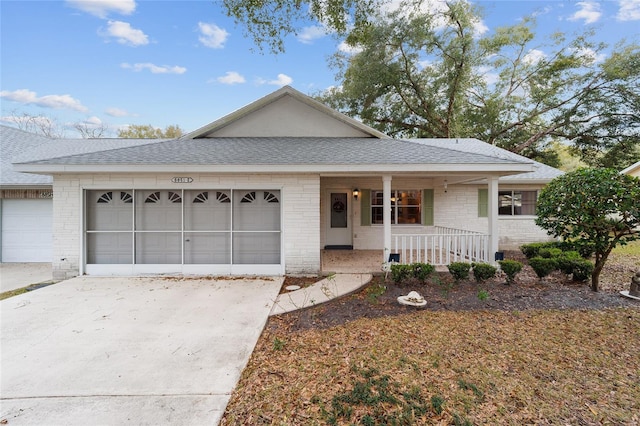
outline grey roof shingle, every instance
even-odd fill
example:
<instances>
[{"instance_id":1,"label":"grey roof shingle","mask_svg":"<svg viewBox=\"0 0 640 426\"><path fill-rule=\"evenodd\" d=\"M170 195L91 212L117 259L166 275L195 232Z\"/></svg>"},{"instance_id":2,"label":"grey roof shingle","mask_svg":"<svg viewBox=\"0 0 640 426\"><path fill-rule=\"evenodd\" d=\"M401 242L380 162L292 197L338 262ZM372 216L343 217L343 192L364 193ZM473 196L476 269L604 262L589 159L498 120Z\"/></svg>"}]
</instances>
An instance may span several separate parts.
<instances>
[{"instance_id":1,"label":"grey roof shingle","mask_svg":"<svg viewBox=\"0 0 640 426\"><path fill-rule=\"evenodd\" d=\"M51 185L52 181L51 176L17 172L13 170L12 161L15 156L20 155L27 158L29 153L35 148L52 143L53 140L39 135L27 132L11 127L0 125L0 185L7 186Z\"/></svg>"},{"instance_id":2,"label":"grey roof shingle","mask_svg":"<svg viewBox=\"0 0 640 426\"><path fill-rule=\"evenodd\" d=\"M540 181L549 181L565 173L555 168L517 154L474 138L450 138L448 139L407 139L420 144L471 153L481 154L497 158L518 161L527 161L534 164L536 168L535 172L524 173L502 177L501 180L515 181L522 181L522 182L535 180Z\"/></svg>"},{"instance_id":3,"label":"grey roof shingle","mask_svg":"<svg viewBox=\"0 0 640 426\"><path fill-rule=\"evenodd\" d=\"M315 137L293 138L271 137L213 138L159 140L133 146L114 147L106 150L86 152L72 152L64 153L68 146L59 146L55 157L45 156L18 161L25 164L70 165L254 165L329 165L406 164L529 164L533 162L525 158L502 158L483 153L465 152L444 147L432 146L404 140L369 138L321 138Z\"/></svg>"}]
</instances>

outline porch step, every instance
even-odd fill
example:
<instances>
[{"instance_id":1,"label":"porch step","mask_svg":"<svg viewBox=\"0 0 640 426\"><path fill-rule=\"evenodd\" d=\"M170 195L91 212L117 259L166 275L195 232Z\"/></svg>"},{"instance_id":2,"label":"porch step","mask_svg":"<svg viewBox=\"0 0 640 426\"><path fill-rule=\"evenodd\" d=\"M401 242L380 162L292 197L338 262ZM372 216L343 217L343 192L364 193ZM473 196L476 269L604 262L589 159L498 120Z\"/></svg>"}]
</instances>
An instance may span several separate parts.
<instances>
[{"instance_id":1,"label":"porch step","mask_svg":"<svg viewBox=\"0 0 640 426\"><path fill-rule=\"evenodd\" d=\"M353 246L351 245L327 245L323 248L326 250L353 250Z\"/></svg>"}]
</instances>

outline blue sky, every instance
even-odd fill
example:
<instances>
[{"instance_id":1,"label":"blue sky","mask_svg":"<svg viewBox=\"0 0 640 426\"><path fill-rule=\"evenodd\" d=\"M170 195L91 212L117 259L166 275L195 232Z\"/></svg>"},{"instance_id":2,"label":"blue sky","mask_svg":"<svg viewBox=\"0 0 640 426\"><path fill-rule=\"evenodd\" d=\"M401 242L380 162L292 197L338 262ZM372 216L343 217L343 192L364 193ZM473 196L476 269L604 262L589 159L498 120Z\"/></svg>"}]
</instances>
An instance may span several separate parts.
<instances>
[{"instance_id":1,"label":"blue sky","mask_svg":"<svg viewBox=\"0 0 640 426\"><path fill-rule=\"evenodd\" d=\"M1 1L0 116L3 124L9 124L23 113L51 117L61 126L82 122L88 125L103 123L115 129L128 124L148 124L162 128L173 123L190 132L288 84L305 93L313 94L335 84L334 71L327 65L327 58L339 48L341 41L310 24L299 36L287 38L285 54L260 53L215 1L78 0L57 1ZM524 16L536 13L539 38L556 30L571 34L594 28L598 39L612 45L621 40L640 43L640 0L598 1L476 1L485 11L485 18L478 30L489 33L497 27L515 24ZM69 127L65 136L76 137L75 131Z\"/></svg>"}]
</instances>

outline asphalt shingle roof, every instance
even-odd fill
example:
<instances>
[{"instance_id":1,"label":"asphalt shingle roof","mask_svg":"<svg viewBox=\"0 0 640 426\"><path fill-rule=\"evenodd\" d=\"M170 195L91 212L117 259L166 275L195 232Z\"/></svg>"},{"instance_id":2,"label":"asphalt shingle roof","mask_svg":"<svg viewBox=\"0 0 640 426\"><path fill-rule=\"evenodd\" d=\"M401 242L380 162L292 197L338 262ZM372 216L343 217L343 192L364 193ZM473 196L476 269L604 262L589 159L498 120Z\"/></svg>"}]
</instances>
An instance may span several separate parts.
<instances>
[{"instance_id":1,"label":"asphalt shingle roof","mask_svg":"<svg viewBox=\"0 0 640 426\"><path fill-rule=\"evenodd\" d=\"M53 140L42 136L27 132L0 124L0 185L7 186L34 185L51 185L52 181L51 176L17 172L13 170L12 161L14 157L18 155L27 156L30 151L39 146L50 144Z\"/></svg>"},{"instance_id":2,"label":"asphalt shingle roof","mask_svg":"<svg viewBox=\"0 0 640 426\"><path fill-rule=\"evenodd\" d=\"M114 146L106 150L85 152L64 152L69 146L62 144L57 147L55 156L42 155L18 161L27 164L70 165L264 165L320 165L409 164L529 164L533 161L523 158L505 158L493 156L487 153L467 152L403 140L368 138L331 138L305 137L301 138L265 137L213 138L159 140L133 146ZM95 141L85 141L86 145Z\"/></svg>"},{"instance_id":3,"label":"asphalt shingle roof","mask_svg":"<svg viewBox=\"0 0 640 426\"><path fill-rule=\"evenodd\" d=\"M408 140L428 146L445 148L462 152L481 154L487 156L509 160L520 161L527 161L534 164L536 168L535 172L524 173L504 177L500 180L519 181L538 180L551 180L563 174L562 171L544 164L527 158L504 149L473 138L452 138L448 139L408 139Z\"/></svg>"}]
</instances>

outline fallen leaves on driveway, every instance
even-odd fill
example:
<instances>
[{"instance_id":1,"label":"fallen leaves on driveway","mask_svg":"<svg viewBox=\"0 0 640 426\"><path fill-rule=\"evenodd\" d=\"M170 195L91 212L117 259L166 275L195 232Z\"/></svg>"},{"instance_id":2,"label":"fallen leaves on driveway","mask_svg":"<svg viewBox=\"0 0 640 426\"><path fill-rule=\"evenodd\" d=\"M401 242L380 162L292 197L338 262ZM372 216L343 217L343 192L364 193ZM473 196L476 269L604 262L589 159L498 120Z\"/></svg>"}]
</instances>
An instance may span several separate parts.
<instances>
[{"instance_id":1,"label":"fallen leaves on driveway","mask_svg":"<svg viewBox=\"0 0 640 426\"><path fill-rule=\"evenodd\" d=\"M253 424L303 425L312 424L376 424L375 419L387 418L410 419L408 424L588 424L632 425L640 422L640 310L634 307L601 310L528 311L524 312L476 311L443 312L420 311L404 315L371 319L364 318L344 325L321 330L290 331L286 319L274 317L263 333L223 418L222 425ZM380 383L385 383L391 395L385 400L373 398L383 394Z\"/></svg>"}]
</instances>

